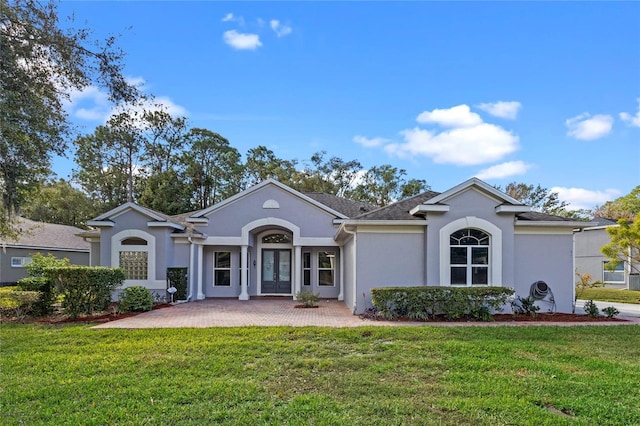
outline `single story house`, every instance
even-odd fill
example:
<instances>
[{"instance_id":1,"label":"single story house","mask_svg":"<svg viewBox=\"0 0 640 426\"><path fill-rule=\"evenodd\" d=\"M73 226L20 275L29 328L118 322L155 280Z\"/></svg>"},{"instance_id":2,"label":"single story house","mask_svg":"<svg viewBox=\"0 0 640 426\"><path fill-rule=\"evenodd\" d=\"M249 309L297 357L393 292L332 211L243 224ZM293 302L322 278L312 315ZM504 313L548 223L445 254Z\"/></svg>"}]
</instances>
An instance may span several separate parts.
<instances>
[{"instance_id":1,"label":"single story house","mask_svg":"<svg viewBox=\"0 0 640 426\"><path fill-rule=\"evenodd\" d=\"M601 253L601 247L611 242L611 240L606 228L619 226L616 221L604 218L594 218L592 221L594 226L591 226L576 230L575 235L575 256L576 272L582 274L587 273L591 275L594 281L601 281L607 288L624 288L628 289L630 286L629 280L631 271L631 264L629 260L618 263L614 271L609 270L604 266L609 260Z\"/></svg>"},{"instance_id":2,"label":"single story house","mask_svg":"<svg viewBox=\"0 0 640 426\"><path fill-rule=\"evenodd\" d=\"M187 301L199 300L209 297L224 297L245 300L258 296L295 297L296 293L304 290L342 301L357 314L371 306L370 291L375 286L508 286L524 297L528 296L533 283L544 281L551 288L556 311L571 312L574 300L574 273L573 230L589 224L531 211L529 207L480 180L473 178L442 193L431 191L379 208L330 195L314 193L303 194L275 180L266 180L213 206L193 213L171 217L133 203L126 203L87 222L96 230L82 234L91 244L91 264L124 267L127 277L125 286L142 285L156 292L165 293L167 268L184 267L188 280Z\"/></svg>"},{"instance_id":3,"label":"single story house","mask_svg":"<svg viewBox=\"0 0 640 426\"><path fill-rule=\"evenodd\" d=\"M68 258L72 264L81 265L89 265L90 247L88 242L78 235L84 230L71 226L32 221L26 218L18 217L17 224L21 231L17 240L0 241L0 285L14 285L19 279L29 276L25 266L31 261L31 257L36 253L44 255L51 254L59 258Z\"/></svg>"}]
</instances>

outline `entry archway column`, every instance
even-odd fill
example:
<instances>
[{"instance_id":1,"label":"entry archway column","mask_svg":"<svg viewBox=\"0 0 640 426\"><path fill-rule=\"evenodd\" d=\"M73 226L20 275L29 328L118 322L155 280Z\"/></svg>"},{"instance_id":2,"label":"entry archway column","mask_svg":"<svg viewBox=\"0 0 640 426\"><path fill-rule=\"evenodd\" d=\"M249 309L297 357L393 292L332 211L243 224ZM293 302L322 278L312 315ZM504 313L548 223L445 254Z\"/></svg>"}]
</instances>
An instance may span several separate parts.
<instances>
[{"instance_id":1,"label":"entry archway column","mask_svg":"<svg viewBox=\"0 0 640 426\"><path fill-rule=\"evenodd\" d=\"M241 264L241 277L240 281L241 285L241 291L239 296L239 300L249 300L248 287L247 277L248 277L248 245L241 245L241 254L240 258Z\"/></svg>"},{"instance_id":2,"label":"entry archway column","mask_svg":"<svg viewBox=\"0 0 640 426\"><path fill-rule=\"evenodd\" d=\"M301 291L301 281L302 259L302 247L297 244L294 248L294 270L293 279L294 277L293 286L293 299L297 301L296 294Z\"/></svg>"}]
</instances>

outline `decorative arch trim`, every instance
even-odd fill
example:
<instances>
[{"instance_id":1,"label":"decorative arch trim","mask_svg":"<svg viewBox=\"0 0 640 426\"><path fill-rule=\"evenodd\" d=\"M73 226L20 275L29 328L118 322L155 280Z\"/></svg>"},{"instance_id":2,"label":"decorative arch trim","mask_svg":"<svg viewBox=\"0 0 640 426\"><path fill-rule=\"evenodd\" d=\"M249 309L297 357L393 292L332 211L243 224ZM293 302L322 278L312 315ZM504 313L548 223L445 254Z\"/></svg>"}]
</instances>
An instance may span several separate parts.
<instances>
[{"instance_id":1,"label":"decorative arch trim","mask_svg":"<svg viewBox=\"0 0 640 426\"><path fill-rule=\"evenodd\" d=\"M127 283L136 284L140 281L141 284L147 282L151 283L155 281L156 275L156 249L155 238L153 235L141 230L124 230L114 234L111 238L111 265L114 267L119 267L120 251L147 251L148 263L147 280L126 280ZM123 245L122 241L132 237L141 239L146 241L148 245Z\"/></svg>"},{"instance_id":2,"label":"decorative arch trim","mask_svg":"<svg viewBox=\"0 0 640 426\"><path fill-rule=\"evenodd\" d=\"M460 229L471 228L482 230L490 235L490 257L489 280L489 285L494 286L502 286L502 230L494 224L486 220L473 216L468 216L453 221L442 227L439 232L440 275L440 286L451 286L449 250L449 238L452 233Z\"/></svg>"},{"instance_id":3,"label":"decorative arch trim","mask_svg":"<svg viewBox=\"0 0 640 426\"><path fill-rule=\"evenodd\" d=\"M296 225L288 221L282 219L269 217L256 220L249 223L242 227L242 235L241 233L242 244L247 245L249 244L249 235L251 231L257 228L267 226L275 226L287 229L292 233L293 241L293 245L300 245L300 228Z\"/></svg>"}]
</instances>

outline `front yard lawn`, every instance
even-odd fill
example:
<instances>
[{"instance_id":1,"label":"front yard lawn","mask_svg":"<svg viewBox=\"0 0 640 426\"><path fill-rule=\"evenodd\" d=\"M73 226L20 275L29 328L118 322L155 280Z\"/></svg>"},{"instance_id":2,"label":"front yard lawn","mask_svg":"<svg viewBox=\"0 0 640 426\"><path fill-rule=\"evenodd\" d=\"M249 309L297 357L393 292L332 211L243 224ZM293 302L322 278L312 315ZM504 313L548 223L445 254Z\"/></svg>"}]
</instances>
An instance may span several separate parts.
<instances>
[{"instance_id":1,"label":"front yard lawn","mask_svg":"<svg viewBox=\"0 0 640 426\"><path fill-rule=\"evenodd\" d=\"M593 300L617 303L623 303L640 304L640 291L615 289L609 288L592 288L590 289L585 289L581 294L578 290L578 298L582 300Z\"/></svg>"},{"instance_id":2,"label":"front yard lawn","mask_svg":"<svg viewBox=\"0 0 640 426\"><path fill-rule=\"evenodd\" d=\"M57 326L2 324L0 328L0 407L4 424L220 424L337 425L465 424L482 425L520 424L545 425L640 424L640 326L518 327L370 327L342 329L277 327L126 330L113 329L93 330L84 325Z\"/></svg>"}]
</instances>

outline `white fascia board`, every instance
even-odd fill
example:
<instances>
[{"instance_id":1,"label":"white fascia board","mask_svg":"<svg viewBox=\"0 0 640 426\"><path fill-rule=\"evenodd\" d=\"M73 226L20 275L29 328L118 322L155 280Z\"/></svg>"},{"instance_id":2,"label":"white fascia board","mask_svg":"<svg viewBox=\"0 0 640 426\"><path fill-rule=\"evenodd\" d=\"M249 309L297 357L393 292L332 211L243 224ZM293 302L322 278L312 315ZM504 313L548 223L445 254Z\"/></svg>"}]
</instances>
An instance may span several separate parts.
<instances>
[{"instance_id":1,"label":"white fascia board","mask_svg":"<svg viewBox=\"0 0 640 426\"><path fill-rule=\"evenodd\" d=\"M159 222L155 221L151 222L152 221L148 222L147 221L147 226L150 227L164 227L171 228L179 230L183 230L186 228L183 226L172 222L164 221Z\"/></svg>"},{"instance_id":2,"label":"white fascia board","mask_svg":"<svg viewBox=\"0 0 640 426\"><path fill-rule=\"evenodd\" d=\"M209 221L210 220L206 217L190 217L186 219L186 222L190 223L207 225Z\"/></svg>"},{"instance_id":3,"label":"white fascia board","mask_svg":"<svg viewBox=\"0 0 640 426\"><path fill-rule=\"evenodd\" d=\"M109 221L97 220L91 220L86 222L88 226L101 227L112 227L115 225L114 222Z\"/></svg>"},{"instance_id":4,"label":"white fascia board","mask_svg":"<svg viewBox=\"0 0 640 426\"><path fill-rule=\"evenodd\" d=\"M427 220L354 220L347 220L343 221L341 227L347 225L370 225L377 226L375 225L386 226L427 226L428 223Z\"/></svg>"},{"instance_id":5,"label":"white fascia board","mask_svg":"<svg viewBox=\"0 0 640 426\"><path fill-rule=\"evenodd\" d=\"M446 191L427 201L425 204L437 204L445 200L474 186L480 189L498 199L513 205L521 205L521 202L515 199L503 192L498 190L490 185L479 179L474 177Z\"/></svg>"},{"instance_id":6,"label":"white fascia board","mask_svg":"<svg viewBox=\"0 0 640 426\"><path fill-rule=\"evenodd\" d=\"M530 212L531 210L532 209L528 206L524 205L500 205L495 208L496 213L521 213Z\"/></svg>"},{"instance_id":7,"label":"white fascia board","mask_svg":"<svg viewBox=\"0 0 640 426\"><path fill-rule=\"evenodd\" d=\"M522 227L542 227L565 228L572 228L572 229L588 227L593 222L573 221L528 221L516 220L515 226Z\"/></svg>"},{"instance_id":8,"label":"white fascia board","mask_svg":"<svg viewBox=\"0 0 640 426\"><path fill-rule=\"evenodd\" d=\"M422 204L415 207L408 212L414 216L421 213L442 213L447 212L451 209L448 205L438 204L434 204L428 205Z\"/></svg>"},{"instance_id":9,"label":"white fascia board","mask_svg":"<svg viewBox=\"0 0 640 426\"><path fill-rule=\"evenodd\" d=\"M176 239L190 239L188 238L194 239L203 240L209 237L205 234L182 233L178 233L172 234L174 233L170 234L170 237Z\"/></svg>"}]
</instances>

